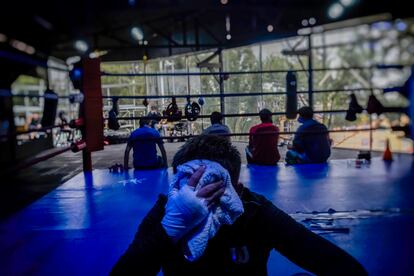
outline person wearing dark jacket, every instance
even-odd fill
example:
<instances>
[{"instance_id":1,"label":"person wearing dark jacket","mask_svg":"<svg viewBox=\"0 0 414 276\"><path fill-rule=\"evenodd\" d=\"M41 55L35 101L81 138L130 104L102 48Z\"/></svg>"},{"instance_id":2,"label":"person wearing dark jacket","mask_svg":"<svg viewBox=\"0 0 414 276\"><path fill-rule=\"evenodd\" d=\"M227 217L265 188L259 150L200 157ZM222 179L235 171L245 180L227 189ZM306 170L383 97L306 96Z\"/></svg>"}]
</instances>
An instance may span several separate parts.
<instances>
[{"instance_id":1,"label":"person wearing dark jacket","mask_svg":"<svg viewBox=\"0 0 414 276\"><path fill-rule=\"evenodd\" d=\"M267 275L267 263L271 250L275 249L292 261L303 268L318 275L367 275L365 270L358 261L337 246L312 232L275 206L263 196L251 191L238 181L241 163L240 154L227 138L217 136L203 135L188 141L176 154L173 161L173 171L177 172L177 166L195 159L205 159L217 162L229 172L232 184L243 204L244 212L232 225L223 225L215 236L210 240L204 253L198 260L191 262L184 257L182 240L174 240L167 233L165 226L161 223L170 210L166 206L175 199L161 194L156 203L143 220L139 227L134 239L126 251L120 258L111 271L111 275L156 275L161 269L165 275ZM197 196L205 199L207 206L215 205L223 193L223 189L219 181L205 186L197 192ZM200 168L193 174L188 182L189 187L195 187L203 173L204 169ZM197 219L198 215L194 213L193 219Z\"/></svg>"},{"instance_id":2,"label":"person wearing dark jacket","mask_svg":"<svg viewBox=\"0 0 414 276\"><path fill-rule=\"evenodd\" d=\"M313 111L310 107L304 106L297 111L299 115L298 120L302 125L298 128L294 137L292 145L290 149L286 154L285 162L289 164L318 163L325 163L331 154L331 140L329 137L328 129L322 124L313 119Z\"/></svg>"}]
</instances>

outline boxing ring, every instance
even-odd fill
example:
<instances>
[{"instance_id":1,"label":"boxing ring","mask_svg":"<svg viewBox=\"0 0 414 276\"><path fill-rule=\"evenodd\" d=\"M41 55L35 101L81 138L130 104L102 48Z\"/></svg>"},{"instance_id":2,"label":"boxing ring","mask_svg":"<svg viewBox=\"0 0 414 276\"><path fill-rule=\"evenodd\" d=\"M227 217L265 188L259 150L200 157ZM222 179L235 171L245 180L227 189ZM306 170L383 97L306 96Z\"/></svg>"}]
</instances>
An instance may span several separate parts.
<instances>
[{"instance_id":1,"label":"boxing ring","mask_svg":"<svg viewBox=\"0 0 414 276\"><path fill-rule=\"evenodd\" d=\"M277 206L317 233L330 240L347 251L360 261L371 275L408 275L414 257L414 168L413 157L409 155L397 155L391 164L375 157L371 164L357 169L349 160L333 160L326 164L287 166L280 164L275 167L243 165L240 180L253 191L263 194ZM172 173L171 168L167 170L131 171L124 173L111 173L106 170L96 170L78 175L34 203L0 223L0 275L106 275L131 241L142 218L155 202L159 193L165 193ZM273 250L268 263L269 275L290 275L304 271Z\"/></svg>"}]
</instances>

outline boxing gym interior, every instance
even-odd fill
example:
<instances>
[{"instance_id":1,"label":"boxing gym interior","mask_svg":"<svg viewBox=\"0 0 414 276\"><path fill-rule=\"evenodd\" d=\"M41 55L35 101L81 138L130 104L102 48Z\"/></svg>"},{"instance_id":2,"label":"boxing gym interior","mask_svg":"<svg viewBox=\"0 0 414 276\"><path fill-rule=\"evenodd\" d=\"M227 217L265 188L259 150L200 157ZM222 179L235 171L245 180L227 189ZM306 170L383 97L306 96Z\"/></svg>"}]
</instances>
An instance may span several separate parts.
<instances>
[{"instance_id":1,"label":"boxing gym interior","mask_svg":"<svg viewBox=\"0 0 414 276\"><path fill-rule=\"evenodd\" d=\"M360 262L369 275L410 275L414 258L414 174L412 119L414 115L414 15L408 1L336 0L152 0L46 1L1 1L0 13L0 275L107 275L133 239L141 221L157 200L159 194L167 194L174 175L171 163L176 152L189 140L199 136L211 125L210 114L217 110L230 131L226 136L240 153L242 161L239 181L250 190L262 195L308 229L342 248ZM304 106L312 107L315 120L325 125L332 143L330 158L324 163L289 164L285 159L298 129L298 110ZM153 110L160 118L153 127L159 133L166 152L167 162L164 167L155 169L136 169L124 166L124 155L130 135ZM249 130L260 122L259 113L264 107L272 112L272 123L280 129L277 145L281 158L275 165L249 164L244 150L249 144ZM273 249L267 263L268 275L292 275L307 272Z\"/></svg>"}]
</instances>

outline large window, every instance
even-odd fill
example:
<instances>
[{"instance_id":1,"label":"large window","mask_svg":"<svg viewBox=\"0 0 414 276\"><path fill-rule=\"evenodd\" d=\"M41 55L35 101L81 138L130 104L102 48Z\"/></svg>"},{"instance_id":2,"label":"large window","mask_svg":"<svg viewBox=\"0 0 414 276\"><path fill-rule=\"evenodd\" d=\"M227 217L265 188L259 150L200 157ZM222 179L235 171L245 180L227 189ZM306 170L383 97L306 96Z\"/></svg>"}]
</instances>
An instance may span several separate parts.
<instances>
[{"instance_id":1,"label":"large window","mask_svg":"<svg viewBox=\"0 0 414 276\"><path fill-rule=\"evenodd\" d=\"M222 94L242 93L242 96L223 97L224 101L221 106L219 76L215 75L125 77L105 77L103 82L104 92L111 95L162 95L166 96L183 95L193 95L190 101L197 101L200 94L212 94L218 96L205 99L202 114L207 115L214 111L220 111L223 105L226 114L237 114L256 113L263 108L267 108L274 112L284 112L286 104L286 70L297 70L298 107L309 104L309 80L307 47L309 42L307 36L296 37L236 48L222 50L222 71L227 72L277 71L276 72L245 74L230 74L225 77ZM385 106L407 106L407 100L397 93L383 93L382 88L402 85L410 73L409 67L403 70L386 70L374 68L379 64L414 63L414 39L405 32L411 28L408 22L405 30L399 25L380 23L327 31L312 35L313 101L314 111L339 111L348 109L349 94L354 93L363 108L367 105L368 98L373 92ZM116 72L177 73L214 73L220 70L220 60L214 50L140 62L108 63L103 64L104 70ZM371 134L367 132L331 133L335 146L360 149L369 149L371 144L373 149L381 150L387 137L391 139L391 146L397 151L405 151L412 146L408 139L397 139L396 134L386 130L377 130ZM386 129L395 124L402 124L408 120L404 115L395 113L370 116L366 113L360 114L355 122L346 121L344 112L324 113L315 114L316 119L324 123L329 129L344 130L376 127L380 126ZM258 116L225 118L232 132L248 132L251 126L258 123ZM274 121L283 131L294 131L298 126L297 122L282 115L274 117ZM197 134L210 124L208 119L199 119L191 124L191 134ZM170 98L149 101L157 105L161 111L171 102ZM279 95L249 95L256 92L263 93L282 93ZM177 99L180 107L184 107L187 99ZM125 101L124 104L141 105L136 101ZM232 140L246 141L246 137L237 137ZM338 70L328 70L334 67Z\"/></svg>"}]
</instances>

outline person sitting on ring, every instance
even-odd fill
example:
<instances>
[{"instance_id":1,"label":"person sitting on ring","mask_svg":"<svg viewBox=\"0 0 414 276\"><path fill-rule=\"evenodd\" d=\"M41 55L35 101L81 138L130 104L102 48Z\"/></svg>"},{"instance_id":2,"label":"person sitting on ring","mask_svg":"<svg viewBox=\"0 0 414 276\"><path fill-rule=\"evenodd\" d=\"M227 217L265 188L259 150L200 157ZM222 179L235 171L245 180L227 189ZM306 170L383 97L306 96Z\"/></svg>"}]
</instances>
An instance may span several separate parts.
<instances>
[{"instance_id":1,"label":"person sitting on ring","mask_svg":"<svg viewBox=\"0 0 414 276\"><path fill-rule=\"evenodd\" d=\"M331 140L329 136L328 130L325 125L322 124L313 119L313 112L312 108L305 106L298 110L299 117L298 118L298 122L302 124L297 130L292 143L287 152L285 160L287 164L319 163L325 163L330 156L331 152Z\"/></svg>"},{"instance_id":2,"label":"person sitting on ring","mask_svg":"<svg viewBox=\"0 0 414 276\"><path fill-rule=\"evenodd\" d=\"M272 114L270 110L266 109L262 109L259 113L260 119L262 123L252 127L249 132L249 144L246 148L246 159L249 164L268 165L276 165L280 159L280 155L278 149L279 128L272 123Z\"/></svg>"},{"instance_id":3,"label":"person sitting on ring","mask_svg":"<svg viewBox=\"0 0 414 276\"><path fill-rule=\"evenodd\" d=\"M133 164L135 169L153 169L160 168L168 166L166 152L159 132L156 129L149 127L150 119L145 117L140 119L140 127L132 132L128 140L127 145L125 150L124 161L124 167L127 168L129 167L129 154L132 148L133 150ZM162 157L158 156L157 153L156 144L159 147Z\"/></svg>"},{"instance_id":4,"label":"person sitting on ring","mask_svg":"<svg viewBox=\"0 0 414 276\"><path fill-rule=\"evenodd\" d=\"M230 131L228 127L222 123L223 115L219 112L216 111L212 112L210 116L211 126L203 130L202 134L207 135L212 135L217 134L215 135L226 134L230 134Z\"/></svg>"},{"instance_id":5,"label":"person sitting on ring","mask_svg":"<svg viewBox=\"0 0 414 276\"><path fill-rule=\"evenodd\" d=\"M326 239L308 229L277 207L263 196L248 189L239 180L241 161L240 154L228 139L215 135L201 135L187 141L176 153L172 164L175 175L168 196L160 195L156 203L141 222L134 239L125 252L113 267L110 275L156 275L162 269L163 275L268 275L267 264L271 250L276 250L293 262L312 273L319 275L368 275L363 266L349 254ZM219 229L215 227L228 219L216 220L217 211L233 222L223 224ZM233 211L241 209L234 221ZM202 246L202 251L192 250ZM194 258L193 252L200 253ZM216 177L212 177L215 172L219 172ZM207 246L203 241L208 238Z\"/></svg>"}]
</instances>

